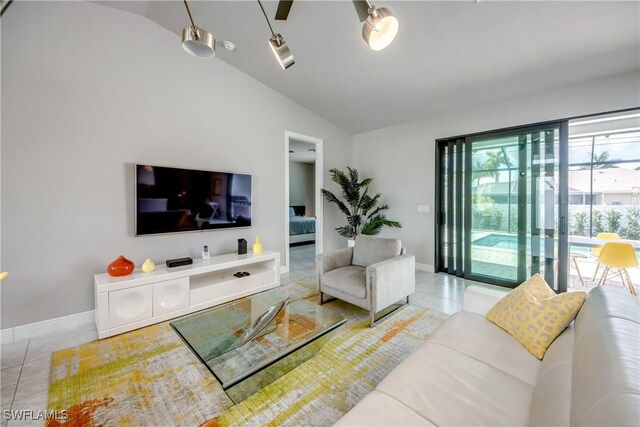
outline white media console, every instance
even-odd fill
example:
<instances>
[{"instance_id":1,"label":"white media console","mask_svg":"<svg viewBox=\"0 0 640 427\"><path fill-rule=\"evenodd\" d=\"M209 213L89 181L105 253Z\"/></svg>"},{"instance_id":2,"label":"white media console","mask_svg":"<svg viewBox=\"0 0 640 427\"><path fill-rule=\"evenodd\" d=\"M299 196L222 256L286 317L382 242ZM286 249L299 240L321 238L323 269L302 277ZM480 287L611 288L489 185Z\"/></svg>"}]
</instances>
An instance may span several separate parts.
<instances>
[{"instance_id":1,"label":"white media console","mask_svg":"<svg viewBox=\"0 0 640 427\"><path fill-rule=\"evenodd\" d=\"M100 339L171 319L275 287L279 286L280 254L272 251L265 251L258 255L251 253L245 255L231 254L213 256L208 260L196 259L192 265L170 268L158 265L153 272L145 273L138 268L130 275L122 277L112 277L106 273L95 275L95 287L96 325ZM233 275L238 272L249 272L249 276L237 278Z\"/></svg>"}]
</instances>

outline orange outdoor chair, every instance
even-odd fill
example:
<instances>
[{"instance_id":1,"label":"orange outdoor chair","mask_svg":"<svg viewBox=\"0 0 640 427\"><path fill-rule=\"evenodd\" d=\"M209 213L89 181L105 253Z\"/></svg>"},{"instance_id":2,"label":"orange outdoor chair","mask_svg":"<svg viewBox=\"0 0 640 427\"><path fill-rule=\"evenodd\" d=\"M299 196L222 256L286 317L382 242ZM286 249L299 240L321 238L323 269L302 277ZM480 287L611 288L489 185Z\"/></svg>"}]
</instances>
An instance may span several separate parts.
<instances>
[{"instance_id":1,"label":"orange outdoor chair","mask_svg":"<svg viewBox=\"0 0 640 427\"><path fill-rule=\"evenodd\" d=\"M605 285L610 269L617 269L617 273L611 277L620 276L623 284L633 295L637 295L635 289L627 270L627 268L636 267L639 265L634 246L630 243L614 242L609 242L604 245L601 250L597 261L605 267L601 278L598 283L599 286Z\"/></svg>"},{"instance_id":2,"label":"orange outdoor chair","mask_svg":"<svg viewBox=\"0 0 640 427\"><path fill-rule=\"evenodd\" d=\"M601 232L596 235L596 239L614 241L621 240L621 237L617 233ZM600 247L595 247L591 248L592 255L598 258L603 246L598 246ZM598 262L596 268L593 278L593 281L595 281L601 264L602 263Z\"/></svg>"}]
</instances>

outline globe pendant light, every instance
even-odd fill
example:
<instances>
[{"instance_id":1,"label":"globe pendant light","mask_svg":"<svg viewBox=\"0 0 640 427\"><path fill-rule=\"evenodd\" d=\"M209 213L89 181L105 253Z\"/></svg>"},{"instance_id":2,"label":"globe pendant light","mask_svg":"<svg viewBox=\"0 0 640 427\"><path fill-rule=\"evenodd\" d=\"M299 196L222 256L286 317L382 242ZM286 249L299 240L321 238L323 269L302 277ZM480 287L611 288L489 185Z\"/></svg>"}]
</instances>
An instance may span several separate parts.
<instances>
[{"instance_id":1,"label":"globe pendant light","mask_svg":"<svg viewBox=\"0 0 640 427\"><path fill-rule=\"evenodd\" d=\"M215 39L211 33L196 26L193 19L188 5L186 0L183 0L192 25L183 29L182 34L182 48L188 53L196 57L203 58L215 57Z\"/></svg>"},{"instance_id":2,"label":"globe pendant light","mask_svg":"<svg viewBox=\"0 0 640 427\"><path fill-rule=\"evenodd\" d=\"M367 0L368 10L368 16L364 23L362 31L362 35L365 41L373 51L378 51L384 49L393 41L397 34L399 26L399 22L388 9L384 7L378 8L370 4Z\"/></svg>"}]
</instances>

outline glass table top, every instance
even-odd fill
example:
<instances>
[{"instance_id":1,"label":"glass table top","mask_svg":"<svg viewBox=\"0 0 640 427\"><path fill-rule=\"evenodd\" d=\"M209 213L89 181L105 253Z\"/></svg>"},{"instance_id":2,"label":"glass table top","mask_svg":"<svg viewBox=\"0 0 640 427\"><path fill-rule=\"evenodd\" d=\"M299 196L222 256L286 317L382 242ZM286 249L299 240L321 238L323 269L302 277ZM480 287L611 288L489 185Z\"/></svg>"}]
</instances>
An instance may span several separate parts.
<instances>
[{"instance_id":1,"label":"glass table top","mask_svg":"<svg viewBox=\"0 0 640 427\"><path fill-rule=\"evenodd\" d=\"M217 378L225 389L232 386L345 323L345 318L323 307L305 300L291 300L291 296L285 289L277 288L247 297L190 315L172 322L171 325L175 330Z\"/></svg>"}]
</instances>

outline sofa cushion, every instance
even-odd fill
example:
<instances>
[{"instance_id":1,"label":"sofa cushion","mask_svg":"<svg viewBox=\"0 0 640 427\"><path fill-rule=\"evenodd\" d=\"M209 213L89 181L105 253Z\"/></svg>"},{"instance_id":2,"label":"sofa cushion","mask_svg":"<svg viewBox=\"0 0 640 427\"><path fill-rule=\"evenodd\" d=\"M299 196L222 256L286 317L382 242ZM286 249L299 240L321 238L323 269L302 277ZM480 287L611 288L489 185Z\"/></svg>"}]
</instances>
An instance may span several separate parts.
<instances>
[{"instance_id":1,"label":"sofa cushion","mask_svg":"<svg viewBox=\"0 0 640 427\"><path fill-rule=\"evenodd\" d=\"M429 338L429 342L436 343L450 348L511 375L533 386L535 385L541 363L537 358L532 355L509 334L480 315L466 312L460 312L453 315Z\"/></svg>"},{"instance_id":2,"label":"sofa cushion","mask_svg":"<svg viewBox=\"0 0 640 427\"><path fill-rule=\"evenodd\" d=\"M335 426L389 426L393 425L402 426L433 426L433 424L419 415L414 411L392 397L378 391L374 390L366 396L350 411L335 424Z\"/></svg>"},{"instance_id":3,"label":"sofa cushion","mask_svg":"<svg viewBox=\"0 0 640 427\"><path fill-rule=\"evenodd\" d=\"M364 235L358 235L355 240L355 244L353 254L352 264L357 266L366 267L373 264L399 256L401 252L401 241L397 239L390 239Z\"/></svg>"},{"instance_id":4,"label":"sofa cushion","mask_svg":"<svg viewBox=\"0 0 640 427\"><path fill-rule=\"evenodd\" d=\"M556 338L573 320L585 300L586 293L581 291L575 292L568 292L557 295L549 287L539 274L535 274L503 298L487 313L486 318L509 333L531 353L539 359L543 358L547 349Z\"/></svg>"},{"instance_id":5,"label":"sofa cushion","mask_svg":"<svg viewBox=\"0 0 640 427\"><path fill-rule=\"evenodd\" d=\"M330 290L335 289L354 296L359 299L362 299L366 297L366 283L365 268L363 267L353 265L351 266L343 267L325 273L322 277L322 287L324 292L325 289L331 294Z\"/></svg>"},{"instance_id":6,"label":"sofa cushion","mask_svg":"<svg viewBox=\"0 0 640 427\"><path fill-rule=\"evenodd\" d=\"M530 426L568 426L570 420L571 398L571 383L574 337L574 328L571 324L558 337L548 349L541 363L531 406Z\"/></svg>"},{"instance_id":7,"label":"sofa cushion","mask_svg":"<svg viewBox=\"0 0 640 427\"><path fill-rule=\"evenodd\" d=\"M389 374L378 386L377 390L395 398L433 424L446 426L477 425L506 426L525 425L528 421L533 388L530 384L491 366L457 351L434 342L428 341Z\"/></svg>"},{"instance_id":8,"label":"sofa cushion","mask_svg":"<svg viewBox=\"0 0 640 427\"><path fill-rule=\"evenodd\" d=\"M468 312L478 314L485 316L495 304L509 292L508 288L499 288L495 286L488 288L473 285L467 287L464 293L462 309L464 312Z\"/></svg>"},{"instance_id":9,"label":"sofa cushion","mask_svg":"<svg viewBox=\"0 0 640 427\"><path fill-rule=\"evenodd\" d=\"M592 290L575 321L575 339L572 369L571 425L576 426L598 425L637 426L640 418L640 301L624 289L611 286L604 286Z\"/></svg>"},{"instance_id":10,"label":"sofa cushion","mask_svg":"<svg viewBox=\"0 0 640 427\"><path fill-rule=\"evenodd\" d=\"M576 343L582 340L584 336L590 333L593 326L598 323L607 318L615 318L624 319L636 323L640 323L640 303L637 298L633 298L628 291L622 288L608 286L606 287L599 287L590 291L587 300L577 316L575 321L576 327Z\"/></svg>"}]
</instances>

